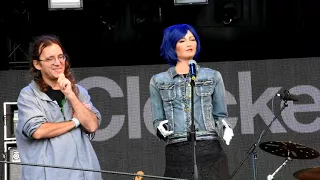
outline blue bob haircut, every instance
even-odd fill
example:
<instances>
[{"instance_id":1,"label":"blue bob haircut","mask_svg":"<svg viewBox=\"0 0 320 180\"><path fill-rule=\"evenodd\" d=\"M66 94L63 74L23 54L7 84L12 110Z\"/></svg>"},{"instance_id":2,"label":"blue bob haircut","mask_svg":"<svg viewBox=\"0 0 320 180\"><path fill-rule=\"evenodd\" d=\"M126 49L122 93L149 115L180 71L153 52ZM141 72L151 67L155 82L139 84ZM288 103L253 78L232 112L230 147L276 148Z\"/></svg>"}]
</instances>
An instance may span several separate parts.
<instances>
[{"instance_id":1,"label":"blue bob haircut","mask_svg":"<svg viewBox=\"0 0 320 180\"><path fill-rule=\"evenodd\" d=\"M199 54L200 50L200 41L199 37L197 33L193 27L187 24L176 24L165 28L162 43L160 49L161 54L160 55L167 61L170 66L175 66L178 61L177 55L175 51L177 42L181 39L186 35L188 30L193 34L197 43L197 47L196 52L194 58L196 60Z\"/></svg>"}]
</instances>

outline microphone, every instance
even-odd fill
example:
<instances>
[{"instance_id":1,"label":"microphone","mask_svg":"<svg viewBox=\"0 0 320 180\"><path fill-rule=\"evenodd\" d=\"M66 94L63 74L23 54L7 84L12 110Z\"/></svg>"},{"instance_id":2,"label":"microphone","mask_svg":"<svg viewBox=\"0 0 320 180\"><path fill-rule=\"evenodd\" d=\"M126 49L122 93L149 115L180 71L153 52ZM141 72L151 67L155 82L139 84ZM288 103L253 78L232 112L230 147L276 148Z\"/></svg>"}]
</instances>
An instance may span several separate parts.
<instances>
[{"instance_id":1,"label":"microphone","mask_svg":"<svg viewBox=\"0 0 320 180\"><path fill-rule=\"evenodd\" d=\"M298 99L299 99L297 95L289 94L291 93L287 90L284 90L283 94L276 94L276 96L279 96L282 100L287 101L298 101Z\"/></svg>"},{"instance_id":2,"label":"microphone","mask_svg":"<svg viewBox=\"0 0 320 180\"><path fill-rule=\"evenodd\" d=\"M193 81L196 79L196 64L197 64L195 60L190 60L189 62L189 66L191 78Z\"/></svg>"}]
</instances>

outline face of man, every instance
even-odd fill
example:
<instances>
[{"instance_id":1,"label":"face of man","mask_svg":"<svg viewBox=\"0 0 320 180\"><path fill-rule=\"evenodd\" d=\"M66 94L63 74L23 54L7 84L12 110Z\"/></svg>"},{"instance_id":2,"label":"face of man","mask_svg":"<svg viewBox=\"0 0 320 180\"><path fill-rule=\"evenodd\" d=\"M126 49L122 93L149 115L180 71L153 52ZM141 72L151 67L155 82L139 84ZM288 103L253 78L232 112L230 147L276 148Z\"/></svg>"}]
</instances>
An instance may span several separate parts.
<instances>
[{"instance_id":1,"label":"face of man","mask_svg":"<svg viewBox=\"0 0 320 180\"><path fill-rule=\"evenodd\" d=\"M65 69L65 62L66 58L60 46L56 44L53 43L43 49L39 57L39 60L33 60L33 63L36 69L40 71L45 82L49 84L52 84L49 82L54 82L58 80L59 74L64 73Z\"/></svg>"}]
</instances>

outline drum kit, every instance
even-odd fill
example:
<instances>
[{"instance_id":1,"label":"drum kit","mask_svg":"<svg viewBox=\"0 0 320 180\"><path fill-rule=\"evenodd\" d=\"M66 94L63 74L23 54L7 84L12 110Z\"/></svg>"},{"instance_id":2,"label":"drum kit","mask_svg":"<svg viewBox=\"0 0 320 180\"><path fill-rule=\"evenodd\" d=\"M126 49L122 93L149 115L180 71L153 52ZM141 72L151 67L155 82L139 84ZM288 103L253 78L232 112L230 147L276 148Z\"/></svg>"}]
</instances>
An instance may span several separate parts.
<instances>
[{"instance_id":1,"label":"drum kit","mask_svg":"<svg viewBox=\"0 0 320 180\"><path fill-rule=\"evenodd\" d=\"M272 174L267 177L268 180L272 180L275 175L282 167L286 165L287 162L292 160L295 159L314 159L319 157L319 153L315 150L313 149L300 144L291 142L275 141L267 141L269 142L264 142L259 144L259 147L263 150L274 155L275 155L287 158L285 160L279 168ZM296 172L293 175L296 179L301 180L320 180L320 167L313 167L311 168L303 169Z\"/></svg>"}]
</instances>

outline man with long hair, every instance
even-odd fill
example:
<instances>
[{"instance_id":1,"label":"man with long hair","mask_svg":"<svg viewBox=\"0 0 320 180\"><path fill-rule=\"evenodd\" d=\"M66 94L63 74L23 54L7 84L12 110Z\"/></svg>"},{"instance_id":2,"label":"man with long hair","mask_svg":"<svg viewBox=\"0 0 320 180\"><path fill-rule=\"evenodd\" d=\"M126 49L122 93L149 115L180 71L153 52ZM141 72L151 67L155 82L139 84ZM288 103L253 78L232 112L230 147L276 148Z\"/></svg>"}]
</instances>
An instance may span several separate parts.
<instances>
[{"instance_id":1,"label":"man with long hair","mask_svg":"<svg viewBox=\"0 0 320 180\"><path fill-rule=\"evenodd\" d=\"M70 170L62 168L53 168L49 166L59 166L77 168L100 170L100 165L96 154L90 141L94 134L100 124L101 118L101 114L93 105L88 91L76 83L75 79L70 69L70 64L69 59L58 37L53 35L42 35L35 38L30 47L30 71L33 77L32 82L21 90L17 101L19 119L16 134L17 146L20 154L21 162L33 164L44 164L50 167L34 166L28 166L26 165L22 167L22 180L33 180L37 179L56 180L102 180L101 173L97 172L76 170Z\"/></svg>"}]
</instances>

